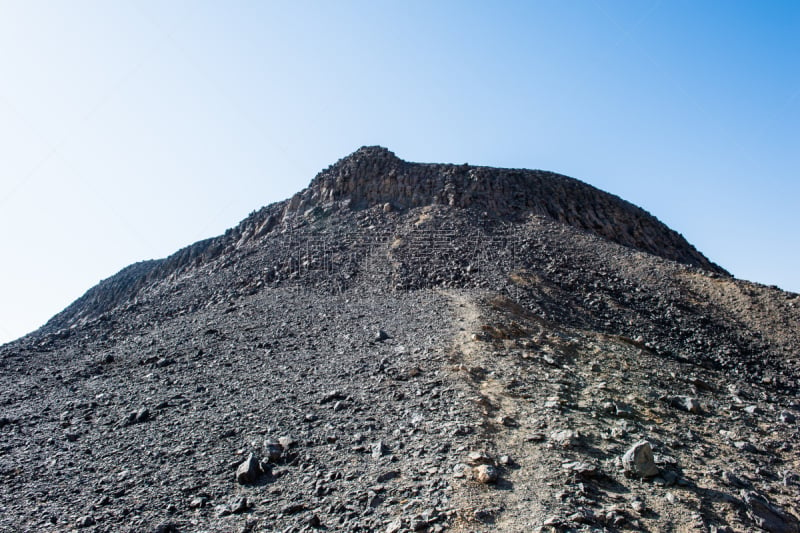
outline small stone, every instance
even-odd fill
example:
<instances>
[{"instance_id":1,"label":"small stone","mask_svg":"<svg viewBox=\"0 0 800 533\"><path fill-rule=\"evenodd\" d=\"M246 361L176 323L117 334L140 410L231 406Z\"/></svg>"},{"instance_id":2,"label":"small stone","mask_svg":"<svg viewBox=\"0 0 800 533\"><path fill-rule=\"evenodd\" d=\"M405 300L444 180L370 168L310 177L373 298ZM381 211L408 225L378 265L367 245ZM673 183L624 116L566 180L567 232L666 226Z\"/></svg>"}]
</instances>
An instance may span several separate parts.
<instances>
[{"instance_id":1,"label":"small stone","mask_svg":"<svg viewBox=\"0 0 800 533\"><path fill-rule=\"evenodd\" d=\"M738 488L747 488L751 486L733 473L728 471L723 471L721 475L722 480L729 485Z\"/></svg>"},{"instance_id":2,"label":"small stone","mask_svg":"<svg viewBox=\"0 0 800 533\"><path fill-rule=\"evenodd\" d=\"M372 457L375 459L379 459L388 452L388 448L386 446L382 441L378 441L372 445L371 450Z\"/></svg>"},{"instance_id":3,"label":"small stone","mask_svg":"<svg viewBox=\"0 0 800 533\"><path fill-rule=\"evenodd\" d=\"M149 533L179 533L179 528L175 523L171 522L166 522L158 525Z\"/></svg>"},{"instance_id":4,"label":"small stone","mask_svg":"<svg viewBox=\"0 0 800 533\"><path fill-rule=\"evenodd\" d=\"M378 483L383 483L394 479L400 477L400 472L395 470L391 470L393 471L388 471L381 474L377 476L376 481Z\"/></svg>"},{"instance_id":5,"label":"small stone","mask_svg":"<svg viewBox=\"0 0 800 533\"><path fill-rule=\"evenodd\" d=\"M623 467L627 475L638 477L645 478L655 477L659 472L659 468L655 465L651 444L648 441L644 440L636 443L623 455L622 460Z\"/></svg>"},{"instance_id":6,"label":"small stone","mask_svg":"<svg viewBox=\"0 0 800 533\"><path fill-rule=\"evenodd\" d=\"M286 515L292 515L300 513L306 510L307 506L302 503L293 503L283 507L281 510L281 514Z\"/></svg>"},{"instance_id":7,"label":"small stone","mask_svg":"<svg viewBox=\"0 0 800 533\"><path fill-rule=\"evenodd\" d=\"M765 497L755 492L747 492L742 496L748 508L747 510L748 514L759 527L768 531L792 533L796 533L800 532L800 523L798 519L769 502Z\"/></svg>"},{"instance_id":8,"label":"small stone","mask_svg":"<svg viewBox=\"0 0 800 533\"><path fill-rule=\"evenodd\" d=\"M646 505L644 501L639 497L637 497L632 500L631 505L632 509L639 514L641 514L647 510Z\"/></svg>"},{"instance_id":9,"label":"small stone","mask_svg":"<svg viewBox=\"0 0 800 533\"><path fill-rule=\"evenodd\" d=\"M577 431L569 430L568 429L555 432L551 434L550 439L553 443L564 448L568 448L573 446L578 443L579 435Z\"/></svg>"},{"instance_id":10,"label":"small stone","mask_svg":"<svg viewBox=\"0 0 800 533\"><path fill-rule=\"evenodd\" d=\"M573 472L579 476L586 478L594 477L597 473L597 467L591 464L579 461L564 463L562 466L565 470Z\"/></svg>"},{"instance_id":11,"label":"small stone","mask_svg":"<svg viewBox=\"0 0 800 533\"><path fill-rule=\"evenodd\" d=\"M757 405L748 405L750 406L746 406L743 410L747 413L751 415L761 414L761 411Z\"/></svg>"},{"instance_id":12,"label":"small stone","mask_svg":"<svg viewBox=\"0 0 800 533\"><path fill-rule=\"evenodd\" d=\"M385 531L387 533L398 533L402 529L403 525L402 518L397 518L388 524Z\"/></svg>"},{"instance_id":13,"label":"small stone","mask_svg":"<svg viewBox=\"0 0 800 533\"><path fill-rule=\"evenodd\" d=\"M249 503L246 497L240 497L237 501L230 505L231 513L236 514L240 514L246 512L250 507Z\"/></svg>"},{"instance_id":14,"label":"small stone","mask_svg":"<svg viewBox=\"0 0 800 533\"><path fill-rule=\"evenodd\" d=\"M148 421L150 418L150 412L146 407L142 407L136 412L135 417L135 423L140 423Z\"/></svg>"},{"instance_id":15,"label":"small stone","mask_svg":"<svg viewBox=\"0 0 800 533\"><path fill-rule=\"evenodd\" d=\"M670 405L675 408L681 410L694 414L700 414L702 411L701 405L697 399L687 396L676 396L670 399Z\"/></svg>"},{"instance_id":16,"label":"small stone","mask_svg":"<svg viewBox=\"0 0 800 533\"><path fill-rule=\"evenodd\" d=\"M245 461L237 468L236 475L237 481L241 484L251 484L256 483L263 472L259 463L252 453L251 453Z\"/></svg>"},{"instance_id":17,"label":"small stone","mask_svg":"<svg viewBox=\"0 0 800 533\"><path fill-rule=\"evenodd\" d=\"M223 517L227 516L231 514L231 510L229 506L227 505L219 505L215 507L215 513L217 517Z\"/></svg>"},{"instance_id":18,"label":"small stone","mask_svg":"<svg viewBox=\"0 0 800 533\"><path fill-rule=\"evenodd\" d=\"M733 444L736 449L747 452L753 453L757 453L758 449L751 443L746 441L737 441L733 443Z\"/></svg>"},{"instance_id":19,"label":"small stone","mask_svg":"<svg viewBox=\"0 0 800 533\"><path fill-rule=\"evenodd\" d=\"M324 404L338 400L342 400L346 398L346 395L342 392L338 390L334 390L325 394L319 401L320 404Z\"/></svg>"},{"instance_id":20,"label":"small stone","mask_svg":"<svg viewBox=\"0 0 800 533\"><path fill-rule=\"evenodd\" d=\"M307 522L309 526L316 529L321 527L322 523L320 518L317 514L313 514L308 520L308 522Z\"/></svg>"},{"instance_id":21,"label":"small stone","mask_svg":"<svg viewBox=\"0 0 800 533\"><path fill-rule=\"evenodd\" d=\"M795 423L796 419L795 415L787 411L782 411L779 415L779 421L786 424L790 424Z\"/></svg>"},{"instance_id":22,"label":"small stone","mask_svg":"<svg viewBox=\"0 0 800 533\"><path fill-rule=\"evenodd\" d=\"M473 469L473 473L474 479L480 483L486 484L493 483L497 481L499 477L499 473L498 469L491 465L483 464L478 466Z\"/></svg>"},{"instance_id":23,"label":"small stone","mask_svg":"<svg viewBox=\"0 0 800 533\"><path fill-rule=\"evenodd\" d=\"M190 508L195 509L204 507L207 501L208 500L204 497L199 496L194 498L190 501L189 506Z\"/></svg>"},{"instance_id":24,"label":"small stone","mask_svg":"<svg viewBox=\"0 0 800 533\"><path fill-rule=\"evenodd\" d=\"M518 427L518 424L514 418L507 416L502 416L498 417L497 422L502 425L508 427Z\"/></svg>"},{"instance_id":25,"label":"small stone","mask_svg":"<svg viewBox=\"0 0 800 533\"><path fill-rule=\"evenodd\" d=\"M380 342L382 342L391 338L391 336L385 331L381 329L379 329L375 337L375 341Z\"/></svg>"},{"instance_id":26,"label":"small stone","mask_svg":"<svg viewBox=\"0 0 800 533\"><path fill-rule=\"evenodd\" d=\"M96 524L95 520L90 514L85 516L81 517L77 520L76 525L80 528L89 527Z\"/></svg>"},{"instance_id":27,"label":"small stone","mask_svg":"<svg viewBox=\"0 0 800 533\"><path fill-rule=\"evenodd\" d=\"M267 461L274 463L280 461L282 454L284 448L279 443L267 440L264 444L264 451Z\"/></svg>"},{"instance_id":28,"label":"small stone","mask_svg":"<svg viewBox=\"0 0 800 533\"><path fill-rule=\"evenodd\" d=\"M490 455L485 452L479 451L474 451L469 453L467 463L473 466L488 464L493 464L494 462Z\"/></svg>"},{"instance_id":29,"label":"small stone","mask_svg":"<svg viewBox=\"0 0 800 533\"><path fill-rule=\"evenodd\" d=\"M464 463L460 463L454 466L453 473L453 477L461 479L466 477L468 472L470 471L470 467Z\"/></svg>"},{"instance_id":30,"label":"small stone","mask_svg":"<svg viewBox=\"0 0 800 533\"><path fill-rule=\"evenodd\" d=\"M278 442L285 452L291 448L295 445L295 441L289 436L282 436L278 438Z\"/></svg>"}]
</instances>

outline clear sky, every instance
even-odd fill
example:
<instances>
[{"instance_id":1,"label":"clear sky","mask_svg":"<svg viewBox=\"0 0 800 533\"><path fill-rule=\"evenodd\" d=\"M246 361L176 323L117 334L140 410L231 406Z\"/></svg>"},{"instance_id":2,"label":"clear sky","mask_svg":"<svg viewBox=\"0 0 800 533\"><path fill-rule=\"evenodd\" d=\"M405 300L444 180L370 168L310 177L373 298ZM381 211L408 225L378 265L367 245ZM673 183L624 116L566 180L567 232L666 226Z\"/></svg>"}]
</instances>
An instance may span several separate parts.
<instances>
[{"instance_id":1,"label":"clear sky","mask_svg":"<svg viewBox=\"0 0 800 533\"><path fill-rule=\"evenodd\" d=\"M306 186L318 171L363 145L381 144L407 160L548 169L575 177L644 207L738 277L800 292L800 1L600 0L486 2L452 1L166 1L0 0L0 343L37 328L96 283L135 261L166 256L197 240L222 233L256 208L285 198Z\"/></svg>"}]
</instances>

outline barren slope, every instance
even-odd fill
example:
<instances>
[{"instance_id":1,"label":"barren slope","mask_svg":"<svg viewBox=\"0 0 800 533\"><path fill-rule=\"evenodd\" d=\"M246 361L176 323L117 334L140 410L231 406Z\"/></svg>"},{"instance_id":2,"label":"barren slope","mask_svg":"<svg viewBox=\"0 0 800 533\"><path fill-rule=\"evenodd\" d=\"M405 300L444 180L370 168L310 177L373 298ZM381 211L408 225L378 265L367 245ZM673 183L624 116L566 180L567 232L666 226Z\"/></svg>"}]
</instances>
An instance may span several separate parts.
<instances>
[{"instance_id":1,"label":"barren slope","mask_svg":"<svg viewBox=\"0 0 800 533\"><path fill-rule=\"evenodd\" d=\"M97 286L37 333L0 348L0 530L20 531L407 531L635 530L640 531L798 531L799 464L797 458L800 299L796 295L731 278L645 212L577 182L520 171L404 163L382 149L362 149L320 174L305 192L255 213L225 235L187 248L168 259L135 265ZM645 479L624 474L621 456L641 439L651 443L658 475ZM495 184L510 178L535 184L527 193L516 194ZM371 180L384 185L351 187L352 180ZM499 476L487 484L476 479L488 471ZM605 222L592 229L585 213ZM670 242L659 255L649 248Z\"/></svg>"}]
</instances>

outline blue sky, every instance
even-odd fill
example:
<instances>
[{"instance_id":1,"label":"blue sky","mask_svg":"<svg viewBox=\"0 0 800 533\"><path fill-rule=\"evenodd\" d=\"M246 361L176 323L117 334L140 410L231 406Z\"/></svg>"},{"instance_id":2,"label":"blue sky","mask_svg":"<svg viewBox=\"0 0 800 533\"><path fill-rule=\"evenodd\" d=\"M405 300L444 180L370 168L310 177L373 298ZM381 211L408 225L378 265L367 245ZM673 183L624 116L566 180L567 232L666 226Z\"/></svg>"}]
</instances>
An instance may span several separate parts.
<instances>
[{"instance_id":1,"label":"blue sky","mask_svg":"<svg viewBox=\"0 0 800 533\"><path fill-rule=\"evenodd\" d=\"M0 248L0 343L36 328L98 281L139 260L166 256L191 242L222 233L254 209L285 198L304 187L318 171L364 144L383 144L406 160L548 169L575 177L644 207L738 277L800 292L800 175L800 2L662 1L388 2L269 2L0 0Z\"/></svg>"}]
</instances>

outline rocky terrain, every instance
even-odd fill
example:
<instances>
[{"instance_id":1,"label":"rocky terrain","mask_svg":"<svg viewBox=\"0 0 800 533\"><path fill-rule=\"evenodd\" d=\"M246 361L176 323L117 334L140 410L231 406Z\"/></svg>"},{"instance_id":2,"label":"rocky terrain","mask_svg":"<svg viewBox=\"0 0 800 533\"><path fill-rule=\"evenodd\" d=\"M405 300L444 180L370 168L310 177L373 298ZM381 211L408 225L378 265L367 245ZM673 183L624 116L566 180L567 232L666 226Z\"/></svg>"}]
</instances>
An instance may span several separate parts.
<instances>
[{"instance_id":1,"label":"rocky terrain","mask_svg":"<svg viewBox=\"0 0 800 533\"><path fill-rule=\"evenodd\" d=\"M795 294L735 279L644 210L574 179L546 172L404 162L382 147L364 147L321 172L306 189L286 201L260 209L220 237L196 243L166 259L134 264L93 288L38 331L0 348L0 529L4 531L253 531L800 531L800 399L800 298Z\"/></svg>"}]
</instances>

